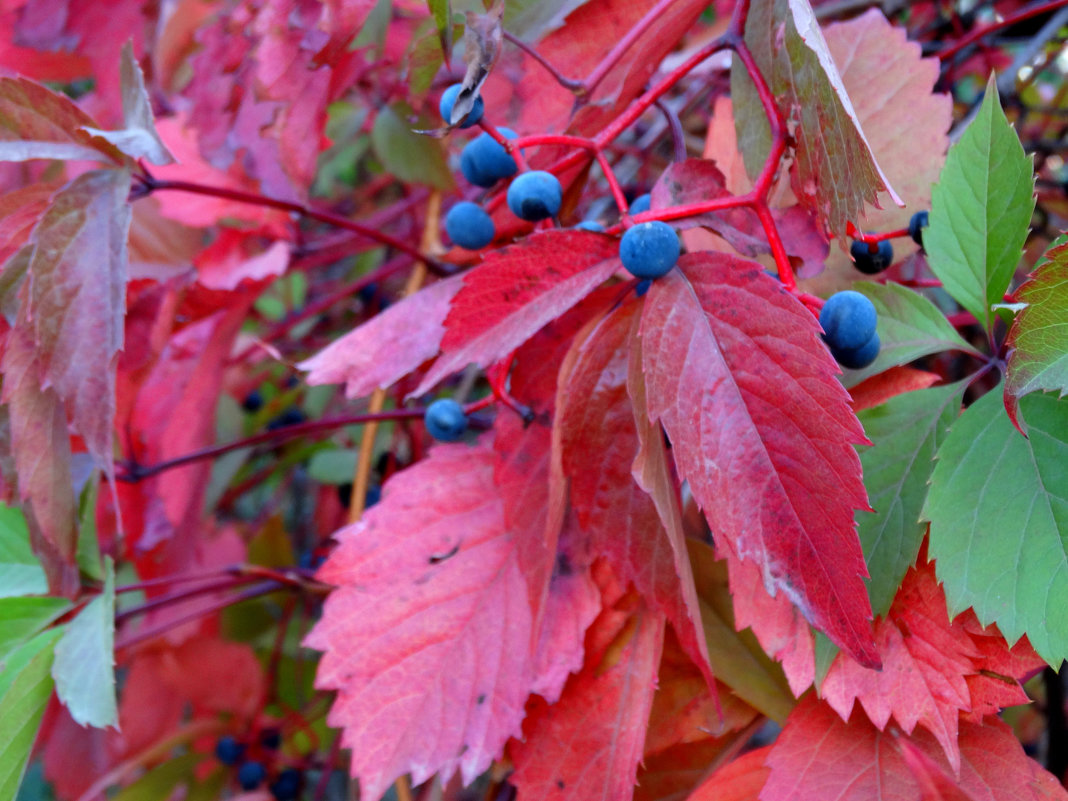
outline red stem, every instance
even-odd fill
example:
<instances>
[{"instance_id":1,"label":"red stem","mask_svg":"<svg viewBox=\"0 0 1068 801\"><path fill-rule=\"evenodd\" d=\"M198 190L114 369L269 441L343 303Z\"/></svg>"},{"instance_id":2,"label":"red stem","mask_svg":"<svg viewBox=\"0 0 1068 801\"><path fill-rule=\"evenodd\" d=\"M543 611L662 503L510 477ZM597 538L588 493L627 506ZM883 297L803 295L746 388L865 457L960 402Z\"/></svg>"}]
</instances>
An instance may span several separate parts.
<instances>
[{"instance_id":1,"label":"red stem","mask_svg":"<svg viewBox=\"0 0 1068 801\"><path fill-rule=\"evenodd\" d=\"M1068 0L1051 0L1047 2L1038 3L990 24L974 30L967 34L951 45L939 51L936 56L943 61L950 58L965 48L993 32L1003 28L1009 27L1021 21L1055 10L1068 4Z\"/></svg>"},{"instance_id":2,"label":"red stem","mask_svg":"<svg viewBox=\"0 0 1068 801\"><path fill-rule=\"evenodd\" d=\"M586 96L592 95L600 83L622 58L634 43L670 9L676 0L659 0L628 32L587 76L583 83L583 91Z\"/></svg>"},{"instance_id":3,"label":"red stem","mask_svg":"<svg viewBox=\"0 0 1068 801\"><path fill-rule=\"evenodd\" d=\"M165 471L201 460L214 458L229 452L268 442L277 443L307 435L313 435L345 426L361 424L374 421L396 420L423 416L425 409L397 409L387 411L323 419L267 431L225 444L205 448L152 465L145 466L128 463L127 472L116 477L121 481L136 482Z\"/></svg>"}]
</instances>

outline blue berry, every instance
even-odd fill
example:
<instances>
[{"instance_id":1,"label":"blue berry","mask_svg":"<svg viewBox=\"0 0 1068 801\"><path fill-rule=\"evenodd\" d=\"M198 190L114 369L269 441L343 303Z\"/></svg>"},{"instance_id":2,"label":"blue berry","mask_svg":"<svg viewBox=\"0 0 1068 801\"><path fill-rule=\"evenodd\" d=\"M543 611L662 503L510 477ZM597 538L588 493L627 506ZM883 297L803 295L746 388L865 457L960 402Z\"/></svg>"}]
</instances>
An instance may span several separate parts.
<instances>
[{"instance_id":1,"label":"blue berry","mask_svg":"<svg viewBox=\"0 0 1068 801\"><path fill-rule=\"evenodd\" d=\"M651 286L652 282L650 279L645 279L638 282L635 287L636 296L640 297L644 296L648 291Z\"/></svg>"},{"instance_id":2,"label":"blue berry","mask_svg":"<svg viewBox=\"0 0 1068 801\"><path fill-rule=\"evenodd\" d=\"M424 415L425 427L432 437L443 442L454 442L460 439L467 427L467 419L460 404L451 399L444 398L433 401L427 409Z\"/></svg>"},{"instance_id":3,"label":"blue berry","mask_svg":"<svg viewBox=\"0 0 1068 801\"><path fill-rule=\"evenodd\" d=\"M636 277L644 279L654 279L663 276L676 264L680 254L680 246L677 234L671 226L661 221L653 221L635 225L625 232L620 243L620 257L625 268Z\"/></svg>"},{"instance_id":4,"label":"blue berry","mask_svg":"<svg viewBox=\"0 0 1068 801\"><path fill-rule=\"evenodd\" d=\"M445 222L445 228L451 240L461 247L471 250L478 250L492 242L495 236L495 228L492 219L479 205L467 201L463 201L453 206L446 215Z\"/></svg>"},{"instance_id":5,"label":"blue berry","mask_svg":"<svg viewBox=\"0 0 1068 801\"><path fill-rule=\"evenodd\" d=\"M518 168L515 159L496 141L487 133L482 133L466 145L462 150L460 164L462 173L469 182L479 187L491 187L500 179L510 177L516 173ZM498 133L508 139L515 139L518 134L507 128L497 128Z\"/></svg>"},{"instance_id":6,"label":"blue berry","mask_svg":"<svg viewBox=\"0 0 1068 801\"><path fill-rule=\"evenodd\" d=\"M269 750L277 750L281 744L281 733L279 729L275 727L264 728L260 733L259 738L261 746Z\"/></svg>"},{"instance_id":7,"label":"blue berry","mask_svg":"<svg viewBox=\"0 0 1068 801\"><path fill-rule=\"evenodd\" d=\"M368 509L376 505L380 502L382 493L380 485L370 485L365 494L365 501L364 508Z\"/></svg>"},{"instance_id":8,"label":"blue berry","mask_svg":"<svg viewBox=\"0 0 1068 801\"><path fill-rule=\"evenodd\" d=\"M877 333L859 348L849 349L831 348L831 352L836 361L844 367L851 369L860 369L868 366L874 362L878 355L881 343Z\"/></svg>"},{"instance_id":9,"label":"blue berry","mask_svg":"<svg viewBox=\"0 0 1068 801\"><path fill-rule=\"evenodd\" d=\"M280 772L276 780L270 784L270 790L271 793L277 801L294 801L299 795L302 782L302 775L300 771L294 768L287 768Z\"/></svg>"},{"instance_id":10,"label":"blue berry","mask_svg":"<svg viewBox=\"0 0 1068 801\"><path fill-rule=\"evenodd\" d=\"M647 193L636 198L630 205L628 212L631 215L635 215L650 210L651 204L651 195Z\"/></svg>"},{"instance_id":11,"label":"blue berry","mask_svg":"<svg viewBox=\"0 0 1068 801\"><path fill-rule=\"evenodd\" d=\"M929 212L925 209L914 214L911 218L908 227L908 231L910 236L919 246L923 247L922 232L929 224Z\"/></svg>"},{"instance_id":12,"label":"blue berry","mask_svg":"<svg viewBox=\"0 0 1068 801\"><path fill-rule=\"evenodd\" d=\"M451 116L454 104L462 88L462 84L454 84L444 91L440 100L439 107L440 114L446 123L451 124ZM474 126L482 119L484 112L484 102L480 96L475 102L472 109L457 126L461 128L468 128Z\"/></svg>"},{"instance_id":13,"label":"blue berry","mask_svg":"<svg viewBox=\"0 0 1068 801\"><path fill-rule=\"evenodd\" d=\"M268 431L272 431L291 426L300 424L308 420L303 411L295 407L290 407L267 423L266 427Z\"/></svg>"},{"instance_id":14,"label":"blue berry","mask_svg":"<svg viewBox=\"0 0 1068 801\"><path fill-rule=\"evenodd\" d=\"M507 194L507 202L511 211L521 219L534 222L555 216L559 210L562 200L562 190L558 179L550 173L543 171L532 171L521 174L510 184Z\"/></svg>"},{"instance_id":15,"label":"blue berry","mask_svg":"<svg viewBox=\"0 0 1068 801\"><path fill-rule=\"evenodd\" d=\"M869 243L857 239L851 244L850 253L857 271L867 274L876 274L888 268L893 262L893 249L891 243L887 240L878 241L874 254L871 250Z\"/></svg>"},{"instance_id":16,"label":"blue berry","mask_svg":"<svg viewBox=\"0 0 1068 801\"><path fill-rule=\"evenodd\" d=\"M218 760L222 763L228 765L234 765L241 759L245 752L245 748L244 744L238 742L234 737L228 735L220 738L216 744L215 753Z\"/></svg>"},{"instance_id":17,"label":"blue berry","mask_svg":"<svg viewBox=\"0 0 1068 801\"><path fill-rule=\"evenodd\" d=\"M257 788L266 777L266 771L262 763L255 761L243 762L238 771L238 782L244 790L249 791Z\"/></svg>"},{"instance_id":18,"label":"blue berry","mask_svg":"<svg viewBox=\"0 0 1068 801\"><path fill-rule=\"evenodd\" d=\"M579 230L583 230L595 232L604 232L604 226L599 222L595 220L586 220L577 224L575 228Z\"/></svg>"},{"instance_id":19,"label":"blue berry","mask_svg":"<svg viewBox=\"0 0 1068 801\"><path fill-rule=\"evenodd\" d=\"M876 334L877 313L873 304L865 295L855 291L849 290L836 293L827 300L820 313L819 320L824 330L824 338L832 350L848 351L862 348Z\"/></svg>"},{"instance_id":20,"label":"blue berry","mask_svg":"<svg viewBox=\"0 0 1068 801\"><path fill-rule=\"evenodd\" d=\"M254 413L260 410L264 404L264 400L261 393L258 389L254 389L247 394L242 402L242 408L249 413Z\"/></svg>"}]
</instances>

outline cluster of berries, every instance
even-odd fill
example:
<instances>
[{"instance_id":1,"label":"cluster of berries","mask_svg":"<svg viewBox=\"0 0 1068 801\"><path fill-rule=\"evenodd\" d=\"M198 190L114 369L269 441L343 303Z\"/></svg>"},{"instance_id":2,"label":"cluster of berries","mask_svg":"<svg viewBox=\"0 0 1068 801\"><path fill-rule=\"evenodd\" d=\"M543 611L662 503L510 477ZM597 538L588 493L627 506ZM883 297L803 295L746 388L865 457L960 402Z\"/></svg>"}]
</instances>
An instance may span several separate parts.
<instances>
[{"instance_id":1,"label":"cluster of berries","mask_svg":"<svg viewBox=\"0 0 1068 801\"><path fill-rule=\"evenodd\" d=\"M880 341L876 331L877 313L871 301L861 293L853 291L842 291L829 297L820 313L820 323L824 330L824 337L834 357L842 366L852 369L861 369L873 363L879 353ZM888 239L870 242L859 239L852 243L850 251L855 267L864 274L877 274L887 269L893 262L893 249ZM929 214L926 210L913 214L908 227L908 235L922 248L922 231L928 226Z\"/></svg>"},{"instance_id":2,"label":"cluster of berries","mask_svg":"<svg viewBox=\"0 0 1068 801\"><path fill-rule=\"evenodd\" d=\"M268 772L263 762L255 759L246 759L246 744L228 735L220 738L216 744L215 755L222 764L230 766L238 765L237 782L244 791L252 791L261 786L268 776ZM303 773L292 766L279 771L268 787L276 801L294 801L299 797L303 784ZM277 750L282 742L278 729L263 729L258 740L261 748L271 751Z\"/></svg>"}]
</instances>

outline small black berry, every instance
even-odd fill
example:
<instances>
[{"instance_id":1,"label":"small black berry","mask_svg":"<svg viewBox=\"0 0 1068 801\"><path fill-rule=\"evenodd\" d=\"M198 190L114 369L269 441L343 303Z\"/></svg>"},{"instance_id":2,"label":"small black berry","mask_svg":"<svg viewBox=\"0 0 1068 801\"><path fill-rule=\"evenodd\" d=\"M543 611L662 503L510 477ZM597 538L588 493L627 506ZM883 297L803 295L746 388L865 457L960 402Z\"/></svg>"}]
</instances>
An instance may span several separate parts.
<instances>
[{"instance_id":1,"label":"small black berry","mask_svg":"<svg viewBox=\"0 0 1068 801\"><path fill-rule=\"evenodd\" d=\"M281 414L269 421L266 427L268 431L271 431L305 422L307 418L299 408L291 407L282 412Z\"/></svg>"},{"instance_id":2,"label":"small black berry","mask_svg":"<svg viewBox=\"0 0 1068 801\"><path fill-rule=\"evenodd\" d=\"M281 731L276 727L269 727L261 730L259 737L260 744L265 748L271 750L277 750L281 744Z\"/></svg>"},{"instance_id":3,"label":"small black berry","mask_svg":"<svg viewBox=\"0 0 1068 801\"><path fill-rule=\"evenodd\" d=\"M287 768L279 773L278 777L270 786L270 790L272 794L277 801L294 801L299 795L302 783L302 772L294 768Z\"/></svg>"},{"instance_id":4,"label":"small black berry","mask_svg":"<svg viewBox=\"0 0 1068 801\"><path fill-rule=\"evenodd\" d=\"M246 395L242 402L242 408L247 412L254 413L260 410L264 404L264 400L261 393L258 389L254 389Z\"/></svg>"},{"instance_id":5,"label":"small black berry","mask_svg":"<svg viewBox=\"0 0 1068 801\"><path fill-rule=\"evenodd\" d=\"M888 240L881 240L876 245L876 251L872 252L869 243L857 239L851 244L850 253L857 271L867 274L874 274L884 271L893 263L893 251L892 246Z\"/></svg>"},{"instance_id":6,"label":"small black berry","mask_svg":"<svg viewBox=\"0 0 1068 801\"><path fill-rule=\"evenodd\" d=\"M919 246L923 247L922 235L923 229L929 226L929 213L926 209L915 213L910 220L908 227L908 231L910 236Z\"/></svg>"}]
</instances>

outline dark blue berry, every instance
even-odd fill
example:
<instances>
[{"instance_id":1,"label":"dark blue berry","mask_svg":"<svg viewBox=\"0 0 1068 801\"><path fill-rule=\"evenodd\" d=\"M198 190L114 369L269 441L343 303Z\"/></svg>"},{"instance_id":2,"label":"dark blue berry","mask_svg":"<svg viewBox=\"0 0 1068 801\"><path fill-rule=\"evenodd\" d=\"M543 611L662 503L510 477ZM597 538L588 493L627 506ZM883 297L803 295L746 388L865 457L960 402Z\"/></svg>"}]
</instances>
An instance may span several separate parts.
<instances>
[{"instance_id":1,"label":"dark blue berry","mask_svg":"<svg viewBox=\"0 0 1068 801\"><path fill-rule=\"evenodd\" d=\"M851 369L860 369L868 366L874 362L878 355L880 348L880 340L877 332L865 343L861 347L852 349L844 349L831 347L831 352L836 361L844 367Z\"/></svg>"},{"instance_id":2,"label":"dark blue berry","mask_svg":"<svg viewBox=\"0 0 1068 801\"><path fill-rule=\"evenodd\" d=\"M882 240L876 243L876 251L872 253L871 246L866 242L857 239L851 244L850 253L857 271L867 274L874 274L884 271L893 263L893 249L891 243L887 240Z\"/></svg>"},{"instance_id":3,"label":"dark blue berry","mask_svg":"<svg viewBox=\"0 0 1068 801\"><path fill-rule=\"evenodd\" d=\"M245 745L237 741L234 737L228 735L220 738L216 744L215 753L218 760L222 763L228 765L234 765L243 757L245 750Z\"/></svg>"},{"instance_id":4,"label":"dark blue berry","mask_svg":"<svg viewBox=\"0 0 1068 801\"><path fill-rule=\"evenodd\" d=\"M451 399L444 398L433 401L427 409L424 415L425 426L432 437L442 442L454 442L460 439L467 427L467 419L460 404Z\"/></svg>"},{"instance_id":5,"label":"dark blue berry","mask_svg":"<svg viewBox=\"0 0 1068 801\"><path fill-rule=\"evenodd\" d=\"M350 481L336 486L337 497L340 505L346 509L350 507L351 503L353 489L353 485Z\"/></svg>"},{"instance_id":6,"label":"dark blue berry","mask_svg":"<svg viewBox=\"0 0 1068 801\"><path fill-rule=\"evenodd\" d=\"M597 232L604 232L604 226L599 222L595 220L586 220L579 223L575 226L576 229Z\"/></svg>"},{"instance_id":7,"label":"dark blue berry","mask_svg":"<svg viewBox=\"0 0 1068 801\"><path fill-rule=\"evenodd\" d=\"M446 123L451 124L451 117L453 106L462 89L462 84L454 84L446 89L443 93L439 105L439 112ZM482 118L484 111L484 102L480 96L475 102L471 110L457 126L461 128L468 128L477 124Z\"/></svg>"},{"instance_id":8,"label":"dark blue berry","mask_svg":"<svg viewBox=\"0 0 1068 801\"><path fill-rule=\"evenodd\" d=\"M266 429L271 431L302 423L307 419L304 413L298 408L294 407L290 407L267 423Z\"/></svg>"},{"instance_id":9,"label":"dark blue berry","mask_svg":"<svg viewBox=\"0 0 1068 801\"><path fill-rule=\"evenodd\" d=\"M511 211L521 219L534 222L555 216L559 210L562 200L562 190L558 179L550 173L543 171L532 171L521 174L510 184L507 194L507 202Z\"/></svg>"},{"instance_id":10,"label":"dark blue berry","mask_svg":"<svg viewBox=\"0 0 1068 801\"><path fill-rule=\"evenodd\" d=\"M260 410L264 404L264 400L261 393L258 389L254 389L246 395L242 402L242 408L247 412L254 413Z\"/></svg>"},{"instance_id":11,"label":"dark blue berry","mask_svg":"<svg viewBox=\"0 0 1068 801\"><path fill-rule=\"evenodd\" d=\"M264 767L260 762L254 761L243 762L238 771L238 782L244 790L249 791L257 788L266 777L266 771Z\"/></svg>"},{"instance_id":12,"label":"dark blue berry","mask_svg":"<svg viewBox=\"0 0 1068 801\"><path fill-rule=\"evenodd\" d=\"M481 249L493 241L495 234L494 223L488 214L477 204L466 201L462 201L451 208L445 218L445 228L452 241L461 247L471 250Z\"/></svg>"},{"instance_id":13,"label":"dark blue berry","mask_svg":"<svg viewBox=\"0 0 1068 801\"><path fill-rule=\"evenodd\" d=\"M680 246L677 234L671 226L661 221L653 221L635 225L625 232L620 243L620 257L625 268L636 277L644 279L654 279L663 276L677 263L680 253Z\"/></svg>"},{"instance_id":14,"label":"dark blue berry","mask_svg":"<svg viewBox=\"0 0 1068 801\"><path fill-rule=\"evenodd\" d=\"M925 209L914 214L911 218L908 227L908 231L910 236L917 245L923 247L922 235L923 229L929 226L929 212Z\"/></svg>"},{"instance_id":15,"label":"dark blue berry","mask_svg":"<svg viewBox=\"0 0 1068 801\"><path fill-rule=\"evenodd\" d=\"M515 159L496 141L487 133L482 133L466 145L462 150L460 164L462 173L470 183L483 187L492 187L499 179L508 178L515 174L518 168ZM514 131L503 127L496 130L507 139L513 139L518 136Z\"/></svg>"},{"instance_id":16,"label":"dark blue berry","mask_svg":"<svg viewBox=\"0 0 1068 801\"><path fill-rule=\"evenodd\" d=\"M302 781L302 772L294 768L287 768L280 772L277 778L270 786L270 791L277 801L294 801L298 796L300 792Z\"/></svg>"},{"instance_id":17,"label":"dark blue berry","mask_svg":"<svg viewBox=\"0 0 1068 801\"><path fill-rule=\"evenodd\" d=\"M367 510L380 502L382 493L380 485L373 485L367 488L365 496L365 502L364 506Z\"/></svg>"},{"instance_id":18,"label":"dark blue berry","mask_svg":"<svg viewBox=\"0 0 1068 801\"><path fill-rule=\"evenodd\" d=\"M833 294L825 303L820 313L819 319L824 331L824 338L832 350L846 351L861 348L875 335L877 322L877 313L873 304L865 295L855 291L848 290Z\"/></svg>"},{"instance_id":19,"label":"dark blue berry","mask_svg":"<svg viewBox=\"0 0 1068 801\"><path fill-rule=\"evenodd\" d=\"M628 212L631 215L635 215L650 210L651 202L651 195L647 193L636 198L630 205Z\"/></svg>"},{"instance_id":20,"label":"dark blue berry","mask_svg":"<svg viewBox=\"0 0 1068 801\"><path fill-rule=\"evenodd\" d=\"M649 278L638 282L635 287L636 295L640 297L644 296L648 291L651 286L652 282Z\"/></svg>"},{"instance_id":21,"label":"dark blue berry","mask_svg":"<svg viewBox=\"0 0 1068 801\"><path fill-rule=\"evenodd\" d=\"M281 733L279 729L275 727L269 727L263 729L260 733L259 738L260 744L265 748L271 750L275 750L279 748L281 744Z\"/></svg>"}]
</instances>

